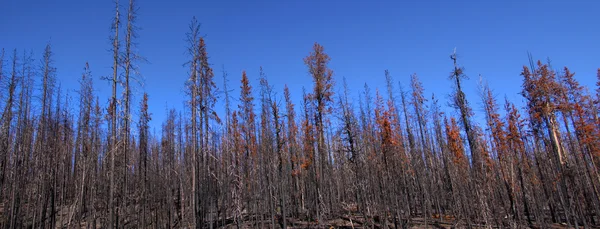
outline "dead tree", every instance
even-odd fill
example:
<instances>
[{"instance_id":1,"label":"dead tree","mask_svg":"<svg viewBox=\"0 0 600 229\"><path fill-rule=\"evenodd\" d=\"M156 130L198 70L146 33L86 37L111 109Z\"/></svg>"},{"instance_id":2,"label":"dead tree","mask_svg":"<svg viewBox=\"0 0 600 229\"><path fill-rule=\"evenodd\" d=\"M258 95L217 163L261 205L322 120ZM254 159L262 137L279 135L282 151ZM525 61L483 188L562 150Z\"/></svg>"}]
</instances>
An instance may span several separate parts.
<instances>
[{"instance_id":1,"label":"dead tree","mask_svg":"<svg viewBox=\"0 0 600 229\"><path fill-rule=\"evenodd\" d=\"M316 188L317 202L317 217L319 220L324 212L325 203L323 201L322 192L321 188L327 184L324 175L328 171L330 155L327 149L325 135L325 118L331 111L330 105L333 101L333 90L334 82L332 77L334 72L326 66L330 60L330 57L324 52L324 48L319 43L314 43L313 50L304 60L305 64L308 68L309 72L313 79L314 85L313 93L310 94L311 99L316 104L315 119L317 139L317 156L319 160L318 166L320 179L317 180L315 188Z\"/></svg>"},{"instance_id":2,"label":"dead tree","mask_svg":"<svg viewBox=\"0 0 600 229\"><path fill-rule=\"evenodd\" d=\"M110 169L109 174L110 174L109 197L108 201L109 203L109 228L113 227L118 228L118 212L115 212L115 193L116 189L115 182L115 156L120 150L119 143L117 136L117 94L118 72L118 67L120 63L119 52L120 45L119 36L120 17L119 10L119 5L118 0L115 3L115 17L111 27L114 31L114 37L111 38L113 55L113 75L111 83L112 87L112 96L110 102L108 113L110 117L110 141L109 145L110 165Z\"/></svg>"}]
</instances>

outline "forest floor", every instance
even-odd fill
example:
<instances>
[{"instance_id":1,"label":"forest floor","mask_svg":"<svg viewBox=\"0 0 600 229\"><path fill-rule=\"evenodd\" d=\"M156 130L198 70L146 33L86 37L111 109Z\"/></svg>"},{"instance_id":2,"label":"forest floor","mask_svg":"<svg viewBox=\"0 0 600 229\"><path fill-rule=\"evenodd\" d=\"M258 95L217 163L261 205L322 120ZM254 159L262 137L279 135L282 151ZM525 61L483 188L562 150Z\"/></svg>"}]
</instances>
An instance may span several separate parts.
<instances>
[{"instance_id":1,"label":"forest floor","mask_svg":"<svg viewBox=\"0 0 600 229\"><path fill-rule=\"evenodd\" d=\"M408 222L405 221L403 226L401 222L394 222L389 219L386 223L377 217L366 219L362 215L354 213L348 213L332 219L326 220L320 223L313 221L309 221L290 218L287 219L287 229L294 229L310 228L319 229L330 229L334 228L347 229L356 229L371 228L375 229L390 228L435 229L467 228L464 223L459 224L451 217L445 216L443 220L439 218L429 218L426 222L424 218L413 218ZM57 213L57 223L56 228L93 228L92 223L94 220L89 216L76 222L73 215L73 206L62 208ZM251 219L247 215L244 221L239 228L271 228L271 221L268 216L262 216L263 220L257 219ZM123 228L167 228L170 226L164 225L148 225L144 227L137 225L135 217L126 219ZM213 224L213 228L234 229L238 228L234 220L232 218L217 221ZM545 227L536 226L530 227L524 225L516 226L519 228L542 228L557 229L570 228L563 224L554 223ZM181 224L181 222L187 222L191 220L182 219L184 220L169 227L174 228L189 228L188 223ZM282 228L280 217L275 222L275 228ZM103 228L100 222L101 218L96 218L96 224L95 228ZM488 228L482 225L471 227L474 228ZM5 209L0 205L0 214ZM32 219L26 219L24 221L31 221ZM491 228L500 228L496 226Z\"/></svg>"},{"instance_id":2,"label":"forest floor","mask_svg":"<svg viewBox=\"0 0 600 229\"><path fill-rule=\"evenodd\" d=\"M353 219L346 217L340 217L342 218L327 220L320 224L316 222L298 221L290 218L287 227L289 229L300 229L309 228L322 229L320 228L329 229L337 228L342 229L359 229L372 228L376 229L391 228L429 229L441 229L462 228L466 228L466 225L462 224L457 224L447 221L443 222L429 219L427 223L421 218L414 218L403 227L400 225L396 225L392 222L388 222L386 226L382 223L365 222L359 219ZM246 223L239 228L271 228L271 223L266 221L262 223L254 224ZM546 228L551 229L557 229L570 228L562 224L553 224ZM229 224L222 227L217 228L235 229L237 228L235 224ZM518 226L518 228L543 228L535 226L537 227ZM474 228L489 228L482 225L471 227ZM283 228L279 225L276 225L275 228ZM495 229L500 227L491 227Z\"/></svg>"},{"instance_id":3,"label":"forest floor","mask_svg":"<svg viewBox=\"0 0 600 229\"><path fill-rule=\"evenodd\" d=\"M344 229L359 229L372 228L376 229L389 228L431 229L441 229L466 228L466 225L462 224L457 225L452 222L444 222L428 220L427 225L423 219L416 218L411 220L404 228L400 225L395 226L393 222L388 222L387 226L380 223L366 223L358 219L351 219L346 217L342 217L337 219L326 220L320 224L316 222L301 221L292 219L288 219L287 229L302 229L306 228L321 229L331 229L335 228ZM241 225L240 228L272 228L269 220L263 220L265 221L251 222L247 222ZM76 222L70 226L65 226L68 224L62 224L62 227L58 225L56 228L90 228L89 222L80 222L78 227ZM233 229L237 229L236 224L232 223L228 223L228 224L216 226L212 228ZM142 227L133 224L125 225L125 228L167 228L163 226L152 227L154 226ZM563 224L553 224L548 227L550 229L557 229L570 228ZM541 227L534 227L520 226L517 228L543 228ZM172 228L189 228L186 226L179 225ZM103 228L99 222L96 226L97 229ZM487 228L482 225L473 227L471 228ZM282 228L279 224L275 224L275 228ZM495 229L499 227L491 227Z\"/></svg>"}]
</instances>

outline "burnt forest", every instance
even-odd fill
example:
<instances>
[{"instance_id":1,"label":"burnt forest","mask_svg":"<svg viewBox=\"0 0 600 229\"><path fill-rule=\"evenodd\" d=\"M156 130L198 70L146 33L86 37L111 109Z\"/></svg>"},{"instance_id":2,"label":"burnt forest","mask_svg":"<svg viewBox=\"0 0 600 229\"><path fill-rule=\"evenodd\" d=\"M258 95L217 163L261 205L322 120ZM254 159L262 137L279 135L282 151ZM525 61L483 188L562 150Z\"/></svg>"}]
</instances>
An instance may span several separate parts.
<instances>
[{"instance_id":1,"label":"burnt forest","mask_svg":"<svg viewBox=\"0 0 600 229\"><path fill-rule=\"evenodd\" d=\"M600 105L600 75L579 75L567 67L552 65L550 61L535 59L524 51L522 65L504 66L519 71L519 104L496 92L482 79L476 93L467 96L478 73L466 71L461 62L460 48L448 47L447 66L429 66L444 69L448 74L438 76L438 83L452 89L450 94L425 93L424 85L417 74L400 76L383 69L375 74L387 83L382 87L370 87L368 78L362 88L349 88L345 77L337 75L329 62L335 58L318 42L306 44L305 57L296 61L305 65L304 80L312 82L310 88L291 84L279 88L269 82L267 71L227 73L211 63L209 41L196 18L190 18L187 32L176 36L187 44L179 49L188 60L181 66L188 74L175 77L187 102L179 109L164 109L164 120L155 120L149 106L152 94L141 91L136 75L144 70L139 63L146 61L137 51L138 28L137 19L138 2L130 0L114 4L112 20L106 20L107 51L112 58L99 63L81 60L79 76L70 78L80 86L72 90L62 89L54 60L62 51L53 49L52 42L29 45L46 47L41 53L1 46L0 66L0 227L6 228L595 228L600 226ZM578 79L598 77L596 85L581 84ZM108 90L110 94L106 100L95 93L97 88ZM94 74L94 69L110 68L110 75ZM396 80L401 77L411 83L403 85Z\"/></svg>"}]
</instances>

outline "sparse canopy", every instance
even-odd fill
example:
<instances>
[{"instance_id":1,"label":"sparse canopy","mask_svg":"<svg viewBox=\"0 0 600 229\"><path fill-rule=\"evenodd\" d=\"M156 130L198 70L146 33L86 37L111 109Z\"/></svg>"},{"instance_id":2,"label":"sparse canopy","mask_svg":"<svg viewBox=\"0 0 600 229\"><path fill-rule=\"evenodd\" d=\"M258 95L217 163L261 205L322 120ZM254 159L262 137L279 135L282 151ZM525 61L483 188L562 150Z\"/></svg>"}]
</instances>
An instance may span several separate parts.
<instances>
[{"instance_id":1,"label":"sparse canopy","mask_svg":"<svg viewBox=\"0 0 600 229\"><path fill-rule=\"evenodd\" d=\"M416 73L402 78L410 84L408 90L396 89L390 71L384 70L387 93L381 95L380 88L365 85L358 94L345 80L339 89L335 87L329 56L321 44L315 43L304 61L313 83L308 91L289 85L270 84L261 66L256 78L242 70L238 98L232 99L226 73L223 68L223 91L217 88L207 48L211 41L201 35L199 22L193 17L186 35L186 74L179 76L187 100L182 111L165 106L166 116L157 130L152 130L149 96L145 92L137 102L134 83L139 75L136 41L137 6L130 0L127 6L115 4L110 41L112 58L104 63L85 63L76 94L70 97L55 79L62 74L54 68L54 51L48 43L37 62L29 52L0 53L0 228L345 228L574 228L600 228L600 114L600 68L595 91L578 82L578 77L589 77L565 67L558 71L540 61L522 69L522 95L526 103L522 109L506 98L503 111L487 83L480 85L481 107L471 107L466 99L468 80L455 52L450 56L453 66L449 79L453 90L447 102L455 112L447 112L438 99L425 95L427 81L421 82ZM90 66L102 66L112 64L111 74L104 74L111 90L108 103L99 97ZM128 12L122 27L120 12ZM221 122L218 114L224 110L226 122ZM303 95L295 102L294 92Z\"/></svg>"}]
</instances>

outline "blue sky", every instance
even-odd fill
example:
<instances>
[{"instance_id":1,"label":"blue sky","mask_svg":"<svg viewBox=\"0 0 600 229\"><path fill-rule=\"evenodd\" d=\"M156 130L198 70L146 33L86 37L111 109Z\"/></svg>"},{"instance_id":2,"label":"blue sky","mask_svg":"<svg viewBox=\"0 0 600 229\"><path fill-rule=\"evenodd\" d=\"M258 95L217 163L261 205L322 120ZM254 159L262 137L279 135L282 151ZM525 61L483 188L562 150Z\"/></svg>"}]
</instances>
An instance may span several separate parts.
<instances>
[{"instance_id":1,"label":"blue sky","mask_svg":"<svg viewBox=\"0 0 600 229\"><path fill-rule=\"evenodd\" d=\"M146 82L134 90L135 106L139 103L143 91L148 92L154 127L159 127L166 116L166 108L182 109L185 96L183 86L187 77L185 34L192 16L196 16L202 24L201 31L206 37L207 49L216 74L217 85L222 88L221 70L223 65L228 73L234 98L239 95L239 82L242 70L246 70L254 87L258 89L258 70L261 65L278 94L282 95L283 85L287 83L298 105L302 86L311 89L312 82L302 59L310 52L314 42L321 43L332 59L330 65L340 87L345 76L355 99L365 82L385 93L384 69L389 69L394 79L408 86L410 74L417 73L423 82L427 94L436 93L444 105L451 87L447 77L452 68L449 56L455 47L470 80L465 81L466 94L476 112L481 110L476 86L479 73L483 75L500 100L506 95L513 101L520 103L521 68L528 63L527 50L537 59L551 58L554 68L569 67L581 83L594 89L596 70L600 65L600 33L596 26L600 21L600 2L591 0L579 1L440 1L340 1L293 0L223 1L139 1L139 53L148 59L149 63L139 65ZM105 106L111 86L99 78L111 74L110 25L113 14L114 1L66 0L6 0L0 3L0 48L33 50L36 59L40 60L45 43L52 42L58 81L74 96L86 61L90 63L95 88ZM127 1L120 0L124 10Z\"/></svg>"}]
</instances>

